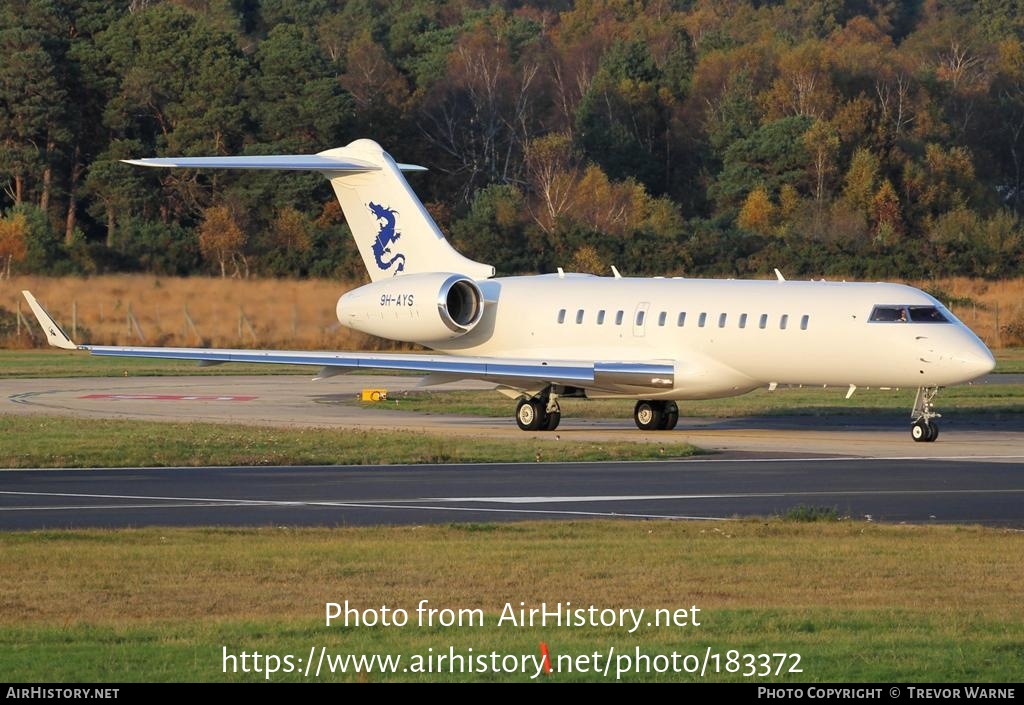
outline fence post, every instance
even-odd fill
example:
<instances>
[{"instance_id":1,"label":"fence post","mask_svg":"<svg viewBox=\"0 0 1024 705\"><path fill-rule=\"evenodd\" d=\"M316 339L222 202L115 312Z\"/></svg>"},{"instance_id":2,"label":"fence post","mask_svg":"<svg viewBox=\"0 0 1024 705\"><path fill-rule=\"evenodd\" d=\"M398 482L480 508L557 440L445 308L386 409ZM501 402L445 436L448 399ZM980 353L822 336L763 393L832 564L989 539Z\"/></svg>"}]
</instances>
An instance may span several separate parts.
<instances>
[{"instance_id":1,"label":"fence post","mask_svg":"<svg viewBox=\"0 0 1024 705\"><path fill-rule=\"evenodd\" d=\"M240 343L243 335L243 324L247 329L251 337L253 345L257 345L257 338L253 327L245 314L241 305L239 305L238 334L238 339Z\"/></svg>"},{"instance_id":2,"label":"fence post","mask_svg":"<svg viewBox=\"0 0 1024 705\"><path fill-rule=\"evenodd\" d=\"M187 342L188 336L188 331L190 328L198 343L202 344L202 338L198 331L194 322L188 311L187 304L184 304L184 316L186 324L183 330L183 336L184 342Z\"/></svg>"},{"instance_id":3,"label":"fence post","mask_svg":"<svg viewBox=\"0 0 1024 705\"><path fill-rule=\"evenodd\" d=\"M1001 338L999 320L999 305L997 301L994 308L995 324L995 348L1001 348Z\"/></svg>"},{"instance_id":4,"label":"fence post","mask_svg":"<svg viewBox=\"0 0 1024 705\"><path fill-rule=\"evenodd\" d=\"M17 334L20 339L22 326L24 328L26 333L30 339L34 342L36 341L36 335L33 331L33 327L25 317L22 311L20 298L17 302L16 314L17 328Z\"/></svg>"},{"instance_id":5,"label":"fence post","mask_svg":"<svg viewBox=\"0 0 1024 705\"><path fill-rule=\"evenodd\" d=\"M133 312L131 303L129 301L126 314L128 325L128 332L130 337L133 332L140 342L145 342L145 336Z\"/></svg>"}]
</instances>

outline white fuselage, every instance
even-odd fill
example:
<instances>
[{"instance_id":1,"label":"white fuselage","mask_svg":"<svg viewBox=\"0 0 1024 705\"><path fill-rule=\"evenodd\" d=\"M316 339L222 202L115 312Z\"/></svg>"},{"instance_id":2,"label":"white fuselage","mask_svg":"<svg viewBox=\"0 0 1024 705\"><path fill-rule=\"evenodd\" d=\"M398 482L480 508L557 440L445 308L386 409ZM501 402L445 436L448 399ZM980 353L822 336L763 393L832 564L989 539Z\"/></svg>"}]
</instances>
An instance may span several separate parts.
<instances>
[{"instance_id":1,"label":"white fuselage","mask_svg":"<svg viewBox=\"0 0 1024 705\"><path fill-rule=\"evenodd\" d=\"M539 360L656 361L674 364L674 387L647 394L652 399L695 399L737 395L768 384L876 387L934 387L966 382L993 369L994 360L984 344L933 297L906 285L875 283L613 278L569 274L502 278L477 281L486 301L483 317L475 328L461 337L428 346L451 354ZM938 307L949 322L869 322L873 306L889 305ZM401 321L395 321L394 339L404 340ZM622 396L636 396L636 390L621 389ZM402 290L400 277L393 280L396 292ZM604 390L599 395L615 395L619 390Z\"/></svg>"}]
</instances>

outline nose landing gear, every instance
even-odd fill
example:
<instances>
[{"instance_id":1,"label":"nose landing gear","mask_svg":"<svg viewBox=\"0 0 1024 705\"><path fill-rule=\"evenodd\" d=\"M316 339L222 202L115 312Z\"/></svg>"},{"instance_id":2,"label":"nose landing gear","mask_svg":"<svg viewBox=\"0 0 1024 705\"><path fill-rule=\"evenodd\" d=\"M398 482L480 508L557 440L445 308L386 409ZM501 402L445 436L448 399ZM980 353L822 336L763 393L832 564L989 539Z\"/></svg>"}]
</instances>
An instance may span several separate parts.
<instances>
[{"instance_id":1,"label":"nose landing gear","mask_svg":"<svg viewBox=\"0 0 1024 705\"><path fill-rule=\"evenodd\" d=\"M935 411L932 402L938 391L938 387L923 387L918 389L914 407L911 413L913 424L911 430L911 436L915 442L932 442L936 440L939 434L939 428L933 419L940 418L941 414Z\"/></svg>"}]
</instances>

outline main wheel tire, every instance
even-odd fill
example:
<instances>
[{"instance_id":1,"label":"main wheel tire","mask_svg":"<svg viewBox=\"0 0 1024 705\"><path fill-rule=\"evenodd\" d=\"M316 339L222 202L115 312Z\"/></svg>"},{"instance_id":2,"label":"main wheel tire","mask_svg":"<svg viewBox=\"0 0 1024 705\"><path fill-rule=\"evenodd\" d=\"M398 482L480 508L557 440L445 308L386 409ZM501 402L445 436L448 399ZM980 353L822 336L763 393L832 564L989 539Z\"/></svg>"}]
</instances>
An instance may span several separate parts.
<instances>
[{"instance_id":1,"label":"main wheel tire","mask_svg":"<svg viewBox=\"0 0 1024 705\"><path fill-rule=\"evenodd\" d=\"M939 429L938 425L934 423L930 423L929 426L930 432L926 440L928 442L934 442L938 437L939 433Z\"/></svg>"},{"instance_id":2,"label":"main wheel tire","mask_svg":"<svg viewBox=\"0 0 1024 705\"><path fill-rule=\"evenodd\" d=\"M553 431L559 426L561 414L559 410L548 413L546 423L543 430L549 431Z\"/></svg>"},{"instance_id":3,"label":"main wheel tire","mask_svg":"<svg viewBox=\"0 0 1024 705\"><path fill-rule=\"evenodd\" d=\"M661 428L663 430L673 430L677 425L679 417L679 410L677 404L674 402L666 402Z\"/></svg>"},{"instance_id":4,"label":"main wheel tire","mask_svg":"<svg viewBox=\"0 0 1024 705\"><path fill-rule=\"evenodd\" d=\"M543 407L539 400L533 399L521 399L517 405L515 417L517 424L521 430L528 431L538 430L540 428L545 416Z\"/></svg>"},{"instance_id":5,"label":"main wheel tire","mask_svg":"<svg viewBox=\"0 0 1024 705\"><path fill-rule=\"evenodd\" d=\"M661 424L663 415L661 403L653 401L640 400L636 404L634 410L634 419L638 428L642 430L658 430Z\"/></svg>"},{"instance_id":6,"label":"main wheel tire","mask_svg":"<svg viewBox=\"0 0 1024 705\"><path fill-rule=\"evenodd\" d=\"M931 426L930 424L923 420L919 420L912 425L911 433L912 437L915 442L928 442L932 433Z\"/></svg>"}]
</instances>

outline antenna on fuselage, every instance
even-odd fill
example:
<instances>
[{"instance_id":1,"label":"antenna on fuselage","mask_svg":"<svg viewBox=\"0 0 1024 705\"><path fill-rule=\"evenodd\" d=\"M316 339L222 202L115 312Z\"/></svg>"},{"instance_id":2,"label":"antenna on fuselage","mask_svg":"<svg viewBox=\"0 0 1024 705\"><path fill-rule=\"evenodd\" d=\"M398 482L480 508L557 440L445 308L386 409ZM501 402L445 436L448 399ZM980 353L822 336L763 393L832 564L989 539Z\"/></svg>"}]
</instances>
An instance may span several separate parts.
<instances>
[{"instance_id":1,"label":"antenna on fuselage","mask_svg":"<svg viewBox=\"0 0 1024 705\"><path fill-rule=\"evenodd\" d=\"M777 280L781 282L785 282L786 280L785 278L778 268L774 268L774 272L777 278Z\"/></svg>"},{"instance_id":2,"label":"antenna on fuselage","mask_svg":"<svg viewBox=\"0 0 1024 705\"><path fill-rule=\"evenodd\" d=\"M611 270L613 274L615 279L620 279L623 277L614 265L611 265Z\"/></svg>"}]
</instances>

